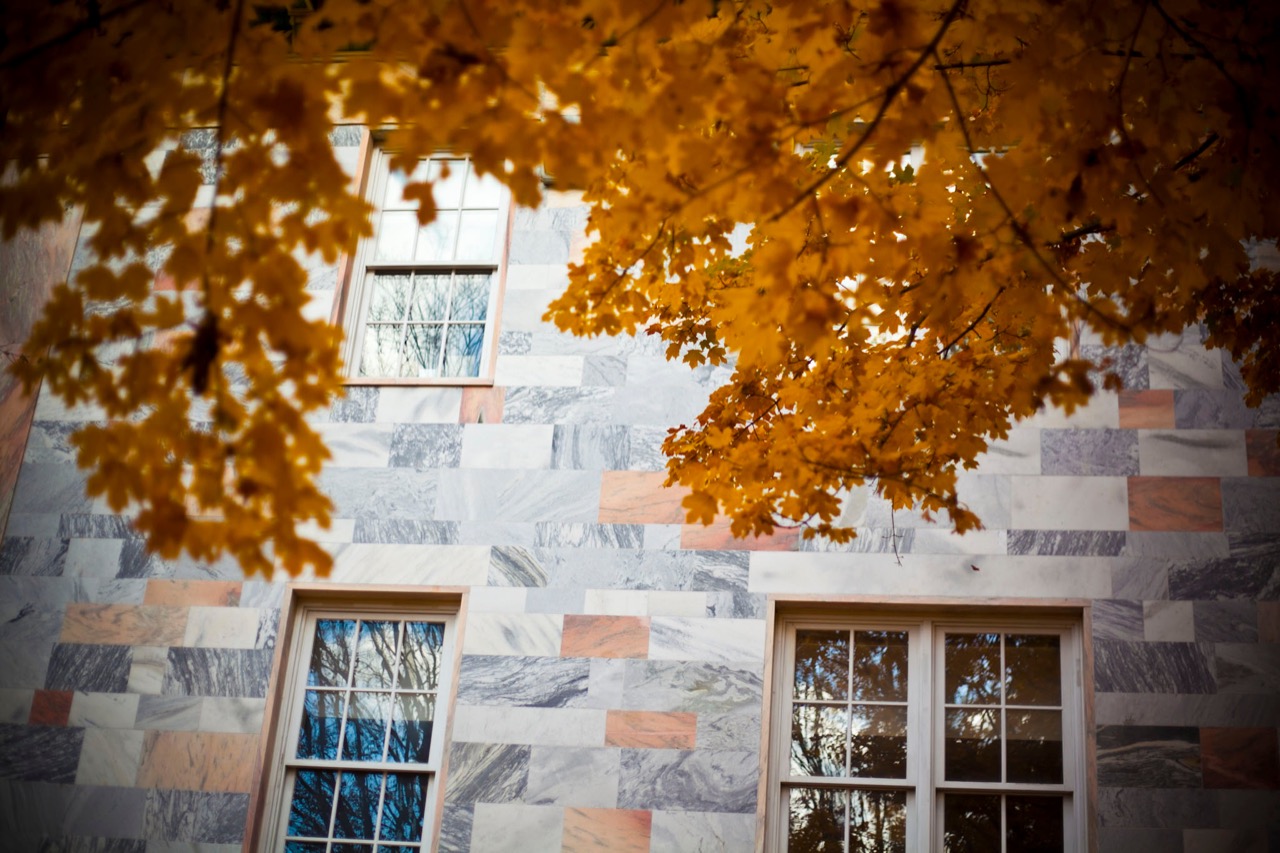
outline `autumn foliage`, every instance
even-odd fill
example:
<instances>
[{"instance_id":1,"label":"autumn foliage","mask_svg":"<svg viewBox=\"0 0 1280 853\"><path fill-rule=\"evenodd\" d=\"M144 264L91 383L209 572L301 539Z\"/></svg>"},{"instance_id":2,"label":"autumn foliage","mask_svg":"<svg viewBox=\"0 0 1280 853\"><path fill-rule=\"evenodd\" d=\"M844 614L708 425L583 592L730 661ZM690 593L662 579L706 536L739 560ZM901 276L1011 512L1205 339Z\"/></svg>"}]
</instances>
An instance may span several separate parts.
<instances>
[{"instance_id":1,"label":"autumn foliage","mask_svg":"<svg viewBox=\"0 0 1280 853\"><path fill-rule=\"evenodd\" d=\"M1093 392L1092 366L1065 342L1086 328L1114 345L1199 323L1241 362L1253 401L1280 388L1276 276L1251 264L1250 249L1280 237L1277 154L1280 4L1183 0L887 0L859 5L815 0L528 0L445 2L326 0L278 7L234 0L96 1L20 5L6 13L0 45L0 159L8 166L0 206L5 235L82 206L100 262L57 290L30 344L49 357L16 366L26 380L105 414L75 437L92 489L118 511L134 505L137 526L161 554L236 555L248 571L326 569L328 555L294 531L297 520L327 520L330 507L313 482L327 451L304 419L339 387L338 330L300 314L307 299L301 254L315 251L331 261L368 231L367 208L336 163L327 136L335 119L384 129L402 167L440 149L469 152L480 170L498 175L523 205L539 202L541 169L586 195L593 241L549 317L575 334L656 333L688 364L730 362L734 371L699 418L669 436L670 479L692 488L685 507L696 521L727 513L740 536L792 523L840 540L839 493L868 483L898 506L945 514L962 531L980 521L955 498L956 474L1018 420L1046 405L1077 407ZM214 127L222 144L212 164L171 142L188 129ZM216 170L213 210L195 214L202 167ZM156 268L180 289L153 292Z\"/></svg>"}]
</instances>

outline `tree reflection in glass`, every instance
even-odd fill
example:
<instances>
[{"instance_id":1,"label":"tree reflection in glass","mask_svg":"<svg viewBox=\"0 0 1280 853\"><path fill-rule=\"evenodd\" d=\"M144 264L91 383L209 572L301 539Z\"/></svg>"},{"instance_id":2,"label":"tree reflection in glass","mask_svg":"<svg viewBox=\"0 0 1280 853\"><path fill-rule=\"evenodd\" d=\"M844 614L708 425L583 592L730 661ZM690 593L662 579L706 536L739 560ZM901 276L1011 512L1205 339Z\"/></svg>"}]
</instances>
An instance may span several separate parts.
<instances>
[{"instance_id":1,"label":"tree reflection in glass","mask_svg":"<svg viewBox=\"0 0 1280 853\"><path fill-rule=\"evenodd\" d=\"M1062 853L1064 846L1063 798L1051 796L1007 796L1006 801L1006 853Z\"/></svg>"},{"instance_id":2,"label":"tree reflection in glass","mask_svg":"<svg viewBox=\"0 0 1280 853\"><path fill-rule=\"evenodd\" d=\"M1059 784L1063 781L1063 758L1061 712L1054 710L1011 710L1006 711L1007 738L1006 753L1007 769L1006 782Z\"/></svg>"},{"instance_id":3,"label":"tree reflection in glass","mask_svg":"<svg viewBox=\"0 0 1280 853\"><path fill-rule=\"evenodd\" d=\"M842 853L844 849L846 792L828 789L795 787L789 790L788 853Z\"/></svg>"},{"instance_id":4,"label":"tree reflection in glass","mask_svg":"<svg viewBox=\"0 0 1280 853\"><path fill-rule=\"evenodd\" d=\"M307 682L308 686L338 686L346 684L348 676L352 643L356 622L352 620L317 619Z\"/></svg>"},{"instance_id":5,"label":"tree reflection in glass","mask_svg":"<svg viewBox=\"0 0 1280 853\"><path fill-rule=\"evenodd\" d=\"M1001 781L1001 757L999 711L994 709L948 709L945 715L944 771L946 779L957 781Z\"/></svg>"},{"instance_id":6,"label":"tree reflection in glass","mask_svg":"<svg viewBox=\"0 0 1280 853\"><path fill-rule=\"evenodd\" d=\"M380 824L379 839L394 841L417 841L421 839L426 788L425 776L418 774L388 774L385 778L385 789Z\"/></svg>"},{"instance_id":7,"label":"tree reflection in glass","mask_svg":"<svg viewBox=\"0 0 1280 853\"><path fill-rule=\"evenodd\" d=\"M851 726L849 775L855 777L906 778L907 735L907 706L851 705L849 717Z\"/></svg>"},{"instance_id":8,"label":"tree reflection in glass","mask_svg":"<svg viewBox=\"0 0 1280 853\"><path fill-rule=\"evenodd\" d=\"M307 759L331 759L336 758L343 713L344 693L325 691L307 690L304 695L303 710L297 745L297 757Z\"/></svg>"},{"instance_id":9,"label":"tree reflection in glass","mask_svg":"<svg viewBox=\"0 0 1280 853\"><path fill-rule=\"evenodd\" d=\"M907 633L884 631L855 631L854 636L852 696L856 699L875 701L907 701Z\"/></svg>"},{"instance_id":10,"label":"tree reflection in glass","mask_svg":"<svg viewBox=\"0 0 1280 853\"><path fill-rule=\"evenodd\" d=\"M944 850L948 853L997 853L1001 850L1000 827L1001 796L995 795L975 795L945 794L943 806L943 828Z\"/></svg>"},{"instance_id":11,"label":"tree reflection in glass","mask_svg":"<svg viewBox=\"0 0 1280 853\"><path fill-rule=\"evenodd\" d=\"M795 700L839 700L848 698L850 635L848 631L798 630L796 636L794 695Z\"/></svg>"},{"instance_id":12,"label":"tree reflection in glass","mask_svg":"<svg viewBox=\"0 0 1280 853\"><path fill-rule=\"evenodd\" d=\"M844 776L846 769L845 751L849 720L846 708L842 706L804 704L798 703L793 706L791 753L791 774L799 776L823 776L827 777Z\"/></svg>"},{"instance_id":13,"label":"tree reflection in glass","mask_svg":"<svg viewBox=\"0 0 1280 853\"><path fill-rule=\"evenodd\" d=\"M382 759L390 713L391 698L389 694L362 692L352 692L342 750L342 759L352 761L378 761Z\"/></svg>"},{"instance_id":14,"label":"tree reflection in glass","mask_svg":"<svg viewBox=\"0 0 1280 853\"><path fill-rule=\"evenodd\" d=\"M1000 635L993 633L965 634L947 633L945 640L945 688L944 701L949 704L999 705L1000 701Z\"/></svg>"},{"instance_id":15,"label":"tree reflection in glass","mask_svg":"<svg viewBox=\"0 0 1280 853\"><path fill-rule=\"evenodd\" d=\"M906 793L902 791L881 791L855 790L850 792L848 809L849 825L849 853L906 853Z\"/></svg>"},{"instance_id":16,"label":"tree reflection in glass","mask_svg":"<svg viewBox=\"0 0 1280 853\"><path fill-rule=\"evenodd\" d=\"M1006 703L1013 705L1038 705L1057 706L1061 704L1061 663L1060 638L1055 635L1020 635L1010 634L1005 636L1005 668L1004 672Z\"/></svg>"},{"instance_id":17,"label":"tree reflection in glass","mask_svg":"<svg viewBox=\"0 0 1280 853\"><path fill-rule=\"evenodd\" d=\"M351 839L374 839L381 788L382 775L377 773L343 772L339 784L339 807L336 811L333 830L333 837Z\"/></svg>"},{"instance_id":18,"label":"tree reflection in glass","mask_svg":"<svg viewBox=\"0 0 1280 853\"><path fill-rule=\"evenodd\" d=\"M405 628L406 633L399 674L399 688L404 689L418 689L435 690L438 683L441 650L443 646L444 629L441 623L407 622Z\"/></svg>"},{"instance_id":19,"label":"tree reflection in glass","mask_svg":"<svg viewBox=\"0 0 1280 853\"><path fill-rule=\"evenodd\" d=\"M394 679L398 628L400 623L388 621L363 621L360 626L353 682L356 687L374 687L379 688L390 687Z\"/></svg>"},{"instance_id":20,"label":"tree reflection in glass","mask_svg":"<svg viewBox=\"0 0 1280 853\"><path fill-rule=\"evenodd\" d=\"M326 843L318 842L287 841L284 848L285 853L327 853Z\"/></svg>"},{"instance_id":21,"label":"tree reflection in glass","mask_svg":"<svg viewBox=\"0 0 1280 853\"><path fill-rule=\"evenodd\" d=\"M295 777L286 834L296 837L327 837L336 784L336 773L329 771L299 770Z\"/></svg>"}]
</instances>

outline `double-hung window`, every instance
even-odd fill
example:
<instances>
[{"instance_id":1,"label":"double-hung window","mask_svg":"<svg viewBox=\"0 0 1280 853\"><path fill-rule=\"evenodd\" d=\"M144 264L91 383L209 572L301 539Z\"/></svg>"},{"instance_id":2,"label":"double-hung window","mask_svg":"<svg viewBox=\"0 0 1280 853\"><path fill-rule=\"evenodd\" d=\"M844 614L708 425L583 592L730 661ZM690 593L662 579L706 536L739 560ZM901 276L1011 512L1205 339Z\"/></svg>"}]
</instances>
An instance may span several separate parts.
<instances>
[{"instance_id":1,"label":"double-hung window","mask_svg":"<svg viewBox=\"0 0 1280 853\"><path fill-rule=\"evenodd\" d=\"M1080 621L1069 617L1021 615L966 617L945 613L900 616L879 611L852 615L783 617L776 656L770 762L769 850L830 853L941 851L950 853L1043 853L1084 850L1083 707L1080 680Z\"/></svg>"},{"instance_id":2,"label":"double-hung window","mask_svg":"<svg viewBox=\"0 0 1280 853\"><path fill-rule=\"evenodd\" d=\"M375 149L370 172L370 197L375 206L373 237L364 242L357 257L347 304L348 328L347 362L351 380L465 381L491 375L499 285L508 234L509 193L493 176L480 176L466 157L441 155L422 160L410 175L390 168L390 154ZM418 224L418 199L405 199L405 184L430 180L437 217L426 226Z\"/></svg>"}]
</instances>

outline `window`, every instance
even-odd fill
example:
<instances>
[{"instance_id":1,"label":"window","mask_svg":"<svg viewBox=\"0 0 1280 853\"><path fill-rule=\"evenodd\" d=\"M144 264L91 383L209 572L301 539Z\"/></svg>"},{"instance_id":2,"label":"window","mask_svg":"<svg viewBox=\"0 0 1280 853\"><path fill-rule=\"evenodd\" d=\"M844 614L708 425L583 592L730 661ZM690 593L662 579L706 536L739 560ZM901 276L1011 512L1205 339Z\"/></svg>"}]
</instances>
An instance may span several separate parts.
<instances>
[{"instance_id":1,"label":"window","mask_svg":"<svg viewBox=\"0 0 1280 853\"><path fill-rule=\"evenodd\" d=\"M878 612L856 617L781 617L773 688L769 820L771 849L796 853L903 853L922 849L950 853L1041 853L1084 850L1083 713L1080 683L1080 622L1060 615L1033 619L1026 614L968 619L951 615L901 616Z\"/></svg>"},{"instance_id":2,"label":"window","mask_svg":"<svg viewBox=\"0 0 1280 853\"><path fill-rule=\"evenodd\" d=\"M371 200L375 206L373 237L362 244L352 279L347 314L350 318L346 359L352 379L460 381L490 375L499 280L505 253L509 204L507 190L492 176L479 177L467 158L440 155L421 161L411 176L389 168L390 154L376 149L371 168ZM433 198L438 212L435 220L425 227L417 224L418 201L403 198L406 182L433 180Z\"/></svg>"},{"instance_id":3,"label":"window","mask_svg":"<svg viewBox=\"0 0 1280 853\"><path fill-rule=\"evenodd\" d=\"M452 655L453 617L449 613L374 607L358 613L342 609L303 606L296 620L291 659L286 662L285 689L276 754L276 783L268 800L267 842L259 846L294 853L405 853L431 850L444 731L445 695Z\"/></svg>"}]
</instances>

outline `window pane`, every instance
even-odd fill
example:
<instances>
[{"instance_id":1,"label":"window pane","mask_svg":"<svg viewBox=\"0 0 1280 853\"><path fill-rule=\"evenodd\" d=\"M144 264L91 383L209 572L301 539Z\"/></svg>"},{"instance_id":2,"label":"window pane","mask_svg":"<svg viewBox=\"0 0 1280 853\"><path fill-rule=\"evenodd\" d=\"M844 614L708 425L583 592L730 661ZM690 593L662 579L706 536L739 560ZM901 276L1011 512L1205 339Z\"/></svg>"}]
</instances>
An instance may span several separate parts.
<instances>
[{"instance_id":1,"label":"window pane","mask_svg":"<svg viewBox=\"0 0 1280 853\"><path fill-rule=\"evenodd\" d=\"M326 853L326 844L322 842L310 842L288 841L284 847L285 853Z\"/></svg>"},{"instance_id":2,"label":"window pane","mask_svg":"<svg viewBox=\"0 0 1280 853\"><path fill-rule=\"evenodd\" d=\"M399 375L400 351L405 328L400 325L376 325L370 324L365 330L360 366L360 375L368 376L393 377Z\"/></svg>"},{"instance_id":3,"label":"window pane","mask_svg":"<svg viewBox=\"0 0 1280 853\"><path fill-rule=\"evenodd\" d=\"M397 695L387 756L387 761L424 763L429 760L434 714L434 696L419 694Z\"/></svg>"},{"instance_id":4,"label":"window pane","mask_svg":"<svg viewBox=\"0 0 1280 853\"><path fill-rule=\"evenodd\" d=\"M1061 705L1061 669L1060 638L1055 635L1005 635L1005 675L1006 703L1017 705Z\"/></svg>"},{"instance_id":5,"label":"window pane","mask_svg":"<svg viewBox=\"0 0 1280 853\"><path fill-rule=\"evenodd\" d=\"M459 159L432 159L428 168L428 175L433 182L433 196L438 208L456 208L460 206L463 183L468 167L467 161ZM447 171L448 175L443 174Z\"/></svg>"},{"instance_id":6,"label":"window pane","mask_svg":"<svg viewBox=\"0 0 1280 853\"><path fill-rule=\"evenodd\" d=\"M1000 653L999 634L949 634L945 637L945 688L944 701L949 704L1000 704Z\"/></svg>"},{"instance_id":7,"label":"window pane","mask_svg":"<svg viewBox=\"0 0 1280 853\"><path fill-rule=\"evenodd\" d=\"M853 699L885 701L905 701L907 697L907 632L856 631L854 635L853 670Z\"/></svg>"},{"instance_id":8,"label":"window pane","mask_svg":"<svg viewBox=\"0 0 1280 853\"><path fill-rule=\"evenodd\" d=\"M435 220L420 229L414 260L421 262L448 260L452 259L458 223L458 213L453 211L439 211ZM416 214L412 214L414 219L416 229Z\"/></svg>"},{"instance_id":9,"label":"window pane","mask_svg":"<svg viewBox=\"0 0 1280 853\"><path fill-rule=\"evenodd\" d=\"M954 781L1001 781L1001 752L999 738L999 712L995 710L948 710L946 714L945 751L945 778Z\"/></svg>"},{"instance_id":10,"label":"window pane","mask_svg":"<svg viewBox=\"0 0 1280 853\"><path fill-rule=\"evenodd\" d=\"M367 322L400 322L404 320L408 312L410 297L410 276L401 274L382 274L373 276L373 286L367 318Z\"/></svg>"},{"instance_id":11,"label":"window pane","mask_svg":"<svg viewBox=\"0 0 1280 853\"><path fill-rule=\"evenodd\" d=\"M850 767L849 775L854 776L886 778L906 778L907 726L907 706L884 706L852 705L850 711L851 728Z\"/></svg>"},{"instance_id":12,"label":"window pane","mask_svg":"<svg viewBox=\"0 0 1280 853\"><path fill-rule=\"evenodd\" d=\"M849 810L849 853L906 853L906 793L902 791L856 791L850 791Z\"/></svg>"},{"instance_id":13,"label":"window pane","mask_svg":"<svg viewBox=\"0 0 1280 853\"><path fill-rule=\"evenodd\" d=\"M847 710L842 706L837 707L820 705L797 704L792 708L791 775L812 776L845 776L845 761L848 720Z\"/></svg>"},{"instance_id":14,"label":"window pane","mask_svg":"<svg viewBox=\"0 0 1280 853\"><path fill-rule=\"evenodd\" d=\"M401 262L411 260L414 256L414 238L419 229L416 212L408 211L400 212L384 212L380 217L377 230L377 240L374 260L382 262Z\"/></svg>"},{"instance_id":15,"label":"window pane","mask_svg":"<svg viewBox=\"0 0 1280 853\"><path fill-rule=\"evenodd\" d=\"M398 683L401 688L433 690L437 688L443 643L444 624L424 622L408 622L406 626Z\"/></svg>"},{"instance_id":16,"label":"window pane","mask_svg":"<svg viewBox=\"0 0 1280 853\"><path fill-rule=\"evenodd\" d=\"M411 202L404 200L403 192L405 185L412 182L421 182L427 176L426 163L420 163L409 176L399 170L389 170L386 191L384 197L384 208L417 208L419 204L415 201Z\"/></svg>"},{"instance_id":17,"label":"window pane","mask_svg":"<svg viewBox=\"0 0 1280 853\"><path fill-rule=\"evenodd\" d=\"M376 825L382 774L344 772L341 777L338 807L334 827L334 837L353 839L373 839Z\"/></svg>"},{"instance_id":18,"label":"window pane","mask_svg":"<svg viewBox=\"0 0 1280 853\"><path fill-rule=\"evenodd\" d=\"M379 837L383 840L398 841L417 841L421 840L427 782L427 776L420 774L389 774L386 778L386 785Z\"/></svg>"},{"instance_id":19,"label":"window pane","mask_svg":"<svg viewBox=\"0 0 1280 853\"><path fill-rule=\"evenodd\" d=\"M470 320L483 322L486 317L490 294L490 274L458 274L455 278L450 316L452 320L459 321Z\"/></svg>"},{"instance_id":20,"label":"window pane","mask_svg":"<svg viewBox=\"0 0 1280 853\"><path fill-rule=\"evenodd\" d=\"M384 743L390 715L391 698L389 694L377 693L352 692L342 752L344 760L361 761L377 761L382 759Z\"/></svg>"},{"instance_id":21,"label":"window pane","mask_svg":"<svg viewBox=\"0 0 1280 853\"><path fill-rule=\"evenodd\" d=\"M401 375L415 377L434 377L440 375L440 351L442 326L437 324L407 326L405 359Z\"/></svg>"},{"instance_id":22,"label":"window pane","mask_svg":"<svg viewBox=\"0 0 1280 853\"><path fill-rule=\"evenodd\" d=\"M449 325L446 346L444 354L443 375L454 377L478 376L484 335L484 326L479 324Z\"/></svg>"},{"instance_id":23,"label":"window pane","mask_svg":"<svg viewBox=\"0 0 1280 853\"><path fill-rule=\"evenodd\" d=\"M1064 844L1063 800L1057 797L1009 796L1006 800L1006 823L1007 853L1063 853Z\"/></svg>"},{"instance_id":24,"label":"window pane","mask_svg":"<svg viewBox=\"0 0 1280 853\"><path fill-rule=\"evenodd\" d=\"M461 226L458 240L456 260L490 260L494 258L497 227L497 211L463 211L461 215Z\"/></svg>"},{"instance_id":25,"label":"window pane","mask_svg":"<svg viewBox=\"0 0 1280 853\"><path fill-rule=\"evenodd\" d=\"M299 770L295 777L287 829L287 835L297 837L326 837L333 804L336 773L329 771Z\"/></svg>"},{"instance_id":26,"label":"window pane","mask_svg":"<svg viewBox=\"0 0 1280 853\"><path fill-rule=\"evenodd\" d=\"M399 623L394 621L363 621L360 626L354 671L354 685L358 687L390 687L393 681L395 669L396 646Z\"/></svg>"},{"instance_id":27,"label":"window pane","mask_svg":"<svg viewBox=\"0 0 1280 853\"><path fill-rule=\"evenodd\" d=\"M788 853L842 853L845 830L844 816L846 795L842 792L811 788L791 788L789 794Z\"/></svg>"},{"instance_id":28,"label":"window pane","mask_svg":"<svg viewBox=\"0 0 1280 853\"><path fill-rule=\"evenodd\" d=\"M465 198L465 207L470 208L496 208L500 206L502 190L502 185L493 175L477 176L473 167L468 177Z\"/></svg>"},{"instance_id":29,"label":"window pane","mask_svg":"<svg viewBox=\"0 0 1280 853\"><path fill-rule=\"evenodd\" d=\"M1000 797L992 795L969 795L947 794L944 798L944 814L943 818L944 850L948 853L993 853L1000 850Z\"/></svg>"},{"instance_id":30,"label":"window pane","mask_svg":"<svg viewBox=\"0 0 1280 853\"><path fill-rule=\"evenodd\" d=\"M1007 730L1007 782L1047 783L1060 784L1063 780L1063 760L1061 715L1059 711L1029 711L1007 710L1006 714Z\"/></svg>"},{"instance_id":31,"label":"window pane","mask_svg":"<svg viewBox=\"0 0 1280 853\"><path fill-rule=\"evenodd\" d=\"M417 322L439 322L446 319L451 275L447 273L440 275L420 274L415 275L415 292L409 311L409 320Z\"/></svg>"},{"instance_id":32,"label":"window pane","mask_svg":"<svg viewBox=\"0 0 1280 853\"><path fill-rule=\"evenodd\" d=\"M355 620L343 620L321 619L316 621L316 627L307 681L308 686L344 686L347 682L351 650L355 628Z\"/></svg>"},{"instance_id":33,"label":"window pane","mask_svg":"<svg viewBox=\"0 0 1280 853\"><path fill-rule=\"evenodd\" d=\"M794 690L796 700L819 700L846 699L848 695L849 673L849 631L836 631L798 630L796 634L796 652Z\"/></svg>"},{"instance_id":34,"label":"window pane","mask_svg":"<svg viewBox=\"0 0 1280 853\"><path fill-rule=\"evenodd\" d=\"M334 844L332 848L332 853L372 853L373 849L373 845L363 844L348 844Z\"/></svg>"},{"instance_id":35,"label":"window pane","mask_svg":"<svg viewBox=\"0 0 1280 853\"><path fill-rule=\"evenodd\" d=\"M303 710L296 752L298 759L336 759L345 693L307 690L304 695Z\"/></svg>"}]
</instances>

